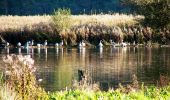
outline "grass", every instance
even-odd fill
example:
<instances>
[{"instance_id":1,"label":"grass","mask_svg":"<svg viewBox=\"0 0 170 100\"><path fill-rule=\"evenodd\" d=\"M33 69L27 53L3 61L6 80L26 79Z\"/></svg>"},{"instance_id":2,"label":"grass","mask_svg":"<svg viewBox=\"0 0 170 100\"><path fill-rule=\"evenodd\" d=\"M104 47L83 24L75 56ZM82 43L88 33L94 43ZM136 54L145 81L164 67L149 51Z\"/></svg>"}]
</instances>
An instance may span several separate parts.
<instances>
[{"instance_id":1,"label":"grass","mask_svg":"<svg viewBox=\"0 0 170 100\"><path fill-rule=\"evenodd\" d=\"M129 93L128 94L124 93L123 93L119 90L113 90L115 91L111 90L106 92L102 91L98 91L96 92L92 91L88 91L76 90L63 91L52 93L48 96L50 96L50 100L166 100L170 99L170 87L162 88L158 89L160 88L152 87L148 87L142 90L136 91L132 91Z\"/></svg>"},{"instance_id":2,"label":"grass","mask_svg":"<svg viewBox=\"0 0 170 100\"><path fill-rule=\"evenodd\" d=\"M125 24L132 25L138 23L138 19L139 20L143 19L143 16L141 16L137 15L137 16L132 15L120 14L116 13L112 15L107 14L103 15L80 15L72 16L72 19L74 23L73 24L74 26L90 23L99 23L103 24L107 26L111 26L115 25L113 26L122 25L127 25Z\"/></svg>"},{"instance_id":3,"label":"grass","mask_svg":"<svg viewBox=\"0 0 170 100\"><path fill-rule=\"evenodd\" d=\"M40 23L46 23L48 26L48 23L52 22L50 21L51 17L49 16L0 16L0 25L1 29L0 27L0 32L6 32L10 30L11 31L15 31L13 32L19 31L19 33L22 29L27 28L30 30L33 30L34 28L33 26Z\"/></svg>"},{"instance_id":4,"label":"grass","mask_svg":"<svg viewBox=\"0 0 170 100\"><path fill-rule=\"evenodd\" d=\"M33 31L34 30L34 26L38 24L43 23L48 26L49 25L52 23L52 19L50 15L38 16L39 15L35 16L0 16L0 32L5 32L10 30L15 32L16 31L21 31L22 28L28 28L28 29ZM106 25L110 25L127 24L133 24L137 22L136 20L144 18L142 16L138 16L122 14L114 14L112 15L73 15L71 16L72 24L73 26L82 24L86 24L92 22L98 23L102 23Z\"/></svg>"}]
</instances>

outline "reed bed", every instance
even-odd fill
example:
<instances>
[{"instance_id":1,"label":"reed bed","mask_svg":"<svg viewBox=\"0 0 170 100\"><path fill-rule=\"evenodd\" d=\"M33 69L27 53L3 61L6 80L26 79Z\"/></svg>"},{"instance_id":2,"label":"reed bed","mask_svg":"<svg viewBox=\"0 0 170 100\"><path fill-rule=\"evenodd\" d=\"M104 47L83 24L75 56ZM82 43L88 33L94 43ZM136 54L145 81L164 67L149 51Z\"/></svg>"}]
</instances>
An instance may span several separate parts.
<instances>
[{"instance_id":1,"label":"reed bed","mask_svg":"<svg viewBox=\"0 0 170 100\"><path fill-rule=\"evenodd\" d=\"M14 31L19 31L23 30L24 27L29 27L31 29L33 25L35 25L41 23L46 23L48 26L48 23L51 23L52 21L50 16L46 15L42 16L0 16L0 30L1 32L5 32L10 30L16 32Z\"/></svg>"},{"instance_id":2,"label":"reed bed","mask_svg":"<svg viewBox=\"0 0 170 100\"><path fill-rule=\"evenodd\" d=\"M138 20L140 20L144 18L143 16L138 15L134 16L136 15L132 15L120 14L116 13L111 15L107 14L103 15L102 14L100 15L80 15L72 16L73 24L74 25L78 25L90 23L99 23L109 26L126 25L126 24L130 25L138 23Z\"/></svg>"},{"instance_id":3,"label":"reed bed","mask_svg":"<svg viewBox=\"0 0 170 100\"><path fill-rule=\"evenodd\" d=\"M55 43L64 40L64 44L67 45L73 46L78 44L79 42L83 40L91 44L97 45L101 39L102 41L103 39L104 44L108 44L111 39L115 42L121 42L122 40L126 42L133 43L133 42L138 43L146 43L146 44L151 42L165 44L170 44L170 30L168 29L151 29L151 28L146 26L146 27L143 26L139 23L145 18L142 16L138 15L114 14L110 15L106 14L105 15L99 14L101 15L72 15L70 16L71 22L71 27L68 29L61 31L62 32L57 31L57 30L52 19L52 16L48 15L40 16L0 16L0 33L3 38L8 42L14 45L16 45L19 41L23 44L30 40L34 40L36 44L37 43L43 43L45 39L46 40L51 43Z\"/></svg>"},{"instance_id":4,"label":"reed bed","mask_svg":"<svg viewBox=\"0 0 170 100\"><path fill-rule=\"evenodd\" d=\"M22 31L23 29L23 28L27 27L28 29L33 31L35 29L32 27L38 24L42 23L48 26L48 25L52 24L52 20L50 15L46 15L42 16L36 15L38 16L0 16L0 30L1 32L5 32L10 30L17 31ZM72 15L71 18L73 27L74 25L78 25L85 24L93 22L97 23L101 23L106 25L110 25L127 24L133 24L138 22L136 20L144 18L141 16L137 16L121 14L115 14L113 15Z\"/></svg>"}]
</instances>

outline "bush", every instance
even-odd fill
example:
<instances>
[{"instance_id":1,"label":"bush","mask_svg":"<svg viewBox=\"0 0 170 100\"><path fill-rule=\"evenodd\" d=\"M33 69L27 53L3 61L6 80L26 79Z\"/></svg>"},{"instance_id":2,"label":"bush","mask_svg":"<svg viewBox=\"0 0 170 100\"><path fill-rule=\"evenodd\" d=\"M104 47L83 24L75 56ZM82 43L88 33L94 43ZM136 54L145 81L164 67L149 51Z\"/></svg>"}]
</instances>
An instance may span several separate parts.
<instances>
[{"instance_id":1,"label":"bush","mask_svg":"<svg viewBox=\"0 0 170 100\"><path fill-rule=\"evenodd\" d=\"M69 9L59 9L55 11L53 16L52 17L53 23L58 33L59 31L59 33L62 32L64 30L69 29L71 25L71 19L70 18L71 14L71 10Z\"/></svg>"},{"instance_id":2,"label":"bush","mask_svg":"<svg viewBox=\"0 0 170 100\"><path fill-rule=\"evenodd\" d=\"M7 77L6 78L6 84L7 84L12 88L10 89L14 89L17 94L18 92L18 96L22 98L23 100L34 99L41 99L45 100L49 97L48 96L44 90L39 87L36 83L36 79L34 73L36 70L35 66L34 65L34 60L28 55L29 56L15 55L10 55L12 56L7 55L7 56L3 58L3 60L5 64L6 71L5 73Z\"/></svg>"}]
</instances>

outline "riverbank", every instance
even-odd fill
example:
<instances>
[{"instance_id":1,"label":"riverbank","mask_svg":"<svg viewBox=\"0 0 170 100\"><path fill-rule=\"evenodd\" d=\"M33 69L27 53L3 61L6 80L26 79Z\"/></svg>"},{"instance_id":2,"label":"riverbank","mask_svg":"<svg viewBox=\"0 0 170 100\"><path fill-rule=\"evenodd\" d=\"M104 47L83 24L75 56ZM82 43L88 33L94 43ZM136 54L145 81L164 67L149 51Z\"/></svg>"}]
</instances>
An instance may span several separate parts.
<instances>
[{"instance_id":1,"label":"riverbank","mask_svg":"<svg viewBox=\"0 0 170 100\"><path fill-rule=\"evenodd\" d=\"M120 14L115 14L111 15L71 15L71 28L63 31L59 32L55 29L51 16L46 15L44 16L1 16L0 19L0 33L1 35L4 39L5 40L11 44L16 46L19 41L23 45L28 41L34 40L35 43L43 44L46 39L50 45L51 44L59 43L63 40L65 46L75 46L79 44L82 40L87 42L88 44L97 45L102 40L104 45L106 45L111 42L109 41L111 40L118 43L119 42L123 41L128 43L145 44L152 43L167 44L165 45L170 44L170 30L168 29L154 29L140 25L140 23L143 19L143 16L139 16Z\"/></svg>"},{"instance_id":2,"label":"riverbank","mask_svg":"<svg viewBox=\"0 0 170 100\"><path fill-rule=\"evenodd\" d=\"M64 44L67 45L75 45L82 40L86 40L87 42L92 43L92 44L97 42L101 39L106 39L108 40L114 37L117 38L121 37L118 35L123 34L118 26L119 25L123 25L121 26L128 25L133 25L143 18L142 16L138 16L122 14L114 14L112 15L71 15L71 22L72 24L71 29L66 30L59 33L56 30L53 24L53 22L52 17L47 15L43 16L1 16L0 19L0 33L3 38L8 42L14 45L15 45L19 42L20 42L24 45L27 41L34 40L36 44L37 43L43 43L46 39L50 43L62 42L60 41L64 39Z\"/></svg>"},{"instance_id":3,"label":"riverbank","mask_svg":"<svg viewBox=\"0 0 170 100\"><path fill-rule=\"evenodd\" d=\"M130 86L125 87L121 87L115 90L111 89L107 91L94 90L89 88L90 89L86 88L85 90L79 89L72 89L53 92L48 92L48 93L40 89L40 87L38 88L39 90L38 92L36 89L33 91L29 90L26 94L22 94L18 93L13 89L15 88L10 87L8 83L7 85L4 85L0 86L0 93L1 91L0 98L2 100L15 100L32 99L37 100L35 99L42 100L65 100L69 99L74 100L112 100L152 100L150 99L155 100L161 99L166 100L170 99L170 87L169 85L164 87L147 86L143 86L143 85L139 88L134 88L129 85ZM31 94L33 93L37 93L35 94ZM30 93L31 91L32 93ZM29 94L31 95L28 95Z\"/></svg>"}]
</instances>

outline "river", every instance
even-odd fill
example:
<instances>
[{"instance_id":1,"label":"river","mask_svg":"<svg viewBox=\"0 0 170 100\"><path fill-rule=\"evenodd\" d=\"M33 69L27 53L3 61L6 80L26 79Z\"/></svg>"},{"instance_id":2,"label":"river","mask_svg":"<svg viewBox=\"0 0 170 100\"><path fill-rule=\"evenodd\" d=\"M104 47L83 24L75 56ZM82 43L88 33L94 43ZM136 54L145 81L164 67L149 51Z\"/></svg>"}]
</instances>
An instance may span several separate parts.
<instances>
[{"instance_id":1,"label":"river","mask_svg":"<svg viewBox=\"0 0 170 100\"><path fill-rule=\"evenodd\" d=\"M115 48L107 47L102 49L98 48L80 48L82 49L74 48L40 48L20 49L16 48L4 49L0 49L0 58L8 54L17 54L30 55L35 61L35 66L37 66L36 76L37 80L41 79L42 81L38 83L48 91L53 91L60 90L71 87L73 83L73 80L78 80L79 76L78 75L78 70L87 71L90 77L90 81L94 83L98 83L101 89L102 90L106 90L110 87L116 88L120 82L122 85L126 85L132 83L132 77L135 73L140 84L143 82L147 85L156 85L159 79L160 75L165 75L170 78L170 48L168 47L130 47L125 47L123 48L119 47ZM3 67L2 60L0 62L0 66Z\"/></svg>"}]
</instances>

